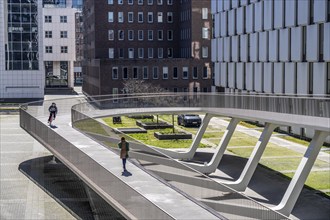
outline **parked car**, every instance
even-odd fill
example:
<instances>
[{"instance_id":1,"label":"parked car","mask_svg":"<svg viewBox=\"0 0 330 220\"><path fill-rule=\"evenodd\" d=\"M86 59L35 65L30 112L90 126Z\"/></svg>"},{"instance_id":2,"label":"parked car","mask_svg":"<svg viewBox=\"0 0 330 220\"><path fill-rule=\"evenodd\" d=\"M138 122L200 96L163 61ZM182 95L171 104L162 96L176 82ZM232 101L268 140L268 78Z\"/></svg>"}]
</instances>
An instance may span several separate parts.
<instances>
[{"instance_id":1,"label":"parked car","mask_svg":"<svg viewBox=\"0 0 330 220\"><path fill-rule=\"evenodd\" d=\"M177 120L178 125L181 125L185 127L192 126L200 127L199 126L201 125L201 121L202 121L199 115L191 114L180 114L182 115L178 115Z\"/></svg>"}]
</instances>

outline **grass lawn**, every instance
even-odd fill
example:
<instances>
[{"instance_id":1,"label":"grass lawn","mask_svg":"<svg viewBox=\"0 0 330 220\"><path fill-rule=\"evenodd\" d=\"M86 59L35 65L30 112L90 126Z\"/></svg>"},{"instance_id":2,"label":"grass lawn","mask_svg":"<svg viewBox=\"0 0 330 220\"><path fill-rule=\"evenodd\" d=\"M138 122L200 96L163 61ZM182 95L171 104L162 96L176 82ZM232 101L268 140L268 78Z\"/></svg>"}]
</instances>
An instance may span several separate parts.
<instances>
[{"instance_id":1,"label":"grass lawn","mask_svg":"<svg viewBox=\"0 0 330 220\"><path fill-rule=\"evenodd\" d=\"M75 123L75 127L81 130L86 132L90 132L103 135L107 135L107 133L99 123L101 122L97 122L91 119L86 120L80 121Z\"/></svg>"},{"instance_id":2,"label":"grass lawn","mask_svg":"<svg viewBox=\"0 0 330 220\"><path fill-rule=\"evenodd\" d=\"M110 127L114 128L127 127L139 127L136 124L136 120L131 118L125 117L127 116L123 116L121 117L122 123L118 124L113 124L113 120L112 117L103 118L103 121L107 123Z\"/></svg>"},{"instance_id":3,"label":"grass lawn","mask_svg":"<svg viewBox=\"0 0 330 220\"><path fill-rule=\"evenodd\" d=\"M289 156L301 156L303 155L296 152L283 147L271 145L267 145L267 146L262 156L262 157L279 156L284 156L282 157ZM227 150L239 156L247 158L250 157L251 154L254 148L255 147L250 147L252 148L228 148ZM282 158L284 159L279 158L279 160L285 160L288 158Z\"/></svg>"},{"instance_id":4,"label":"grass lawn","mask_svg":"<svg viewBox=\"0 0 330 220\"><path fill-rule=\"evenodd\" d=\"M205 139L210 138L221 138L223 136L224 132L208 132L206 131L203 136L203 138L207 138Z\"/></svg>"},{"instance_id":5,"label":"grass lawn","mask_svg":"<svg viewBox=\"0 0 330 220\"><path fill-rule=\"evenodd\" d=\"M312 188L321 190L330 189L330 172L328 171L316 171L310 173L305 183L305 185L306 185ZM286 173L285 175L291 178L293 177L294 173ZM327 193L328 195L330 194L328 193Z\"/></svg>"}]
</instances>

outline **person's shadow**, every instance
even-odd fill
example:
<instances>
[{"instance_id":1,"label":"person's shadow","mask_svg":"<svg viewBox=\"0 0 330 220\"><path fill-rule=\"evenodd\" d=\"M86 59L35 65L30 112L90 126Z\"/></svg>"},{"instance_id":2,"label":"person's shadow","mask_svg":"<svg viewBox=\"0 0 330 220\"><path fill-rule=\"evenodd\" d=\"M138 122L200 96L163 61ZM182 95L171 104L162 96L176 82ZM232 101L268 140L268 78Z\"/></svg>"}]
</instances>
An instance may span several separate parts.
<instances>
[{"instance_id":1,"label":"person's shadow","mask_svg":"<svg viewBox=\"0 0 330 220\"><path fill-rule=\"evenodd\" d=\"M55 125L50 125L50 128L54 129L59 128Z\"/></svg>"},{"instance_id":2,"label":"person's shadow","mask_svg":"<svg viewBox=\"0 0 330 220\"><path fill-rule=\"evenodd\" d=\"M122 176L123 176L127 177L132 176L132 172L131 174L128 170L126 170L122 172Z\"/></svg>"}]
</instances>

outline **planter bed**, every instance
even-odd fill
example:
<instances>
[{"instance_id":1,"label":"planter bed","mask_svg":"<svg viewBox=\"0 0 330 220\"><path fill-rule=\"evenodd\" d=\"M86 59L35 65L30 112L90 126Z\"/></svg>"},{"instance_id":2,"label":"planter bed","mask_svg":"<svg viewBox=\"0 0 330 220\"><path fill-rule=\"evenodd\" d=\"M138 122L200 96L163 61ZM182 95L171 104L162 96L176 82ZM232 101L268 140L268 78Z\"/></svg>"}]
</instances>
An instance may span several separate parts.
<instances>
[{"instance_id":1,"label":"planter bed","mask_svg":"<svg viewBox=\"0 0 330 220\"><path fill-rule=\"evenodd\" d=\"M154 116L152 115L131 115L127 117L130 117L128 118L139 119L154 119Z\"/></svg>"},{"instance_id":2,"label":"planter bed","mask_svg":"<svg viewBox=\"0 0 330 220\"><path fill-rule=\"evenodd\" d=\"M144 127L143 128L148 130L149 129L158 129L173 128L173 125L166 122L146 122L136 121L136 125L140 127Z\"/></svg>"},{"instance_id":3,"label":"planter bed","mask_svg":"<svg viewBox=\"0 0 330 220\"><path fill-rule=\"evenodd\" d=\"M192 139L192 134L183 132L177 133L171 133L163 134L159 132L155 132L154 135L157 139L161 140L165 140L182 139Z\"/></svg>"},{"instance_id":4,"label":"planter bed","mask_svg":"<svg viewBox=\"0 0 330 220\"><path fill-rule=\"evenodd\" d=\"M116 130L126 134L141 133L147 133L147 129L146 131L144 128L136 127L134 128L118 128L114 130Z\"/></svg>"}]
</instances>

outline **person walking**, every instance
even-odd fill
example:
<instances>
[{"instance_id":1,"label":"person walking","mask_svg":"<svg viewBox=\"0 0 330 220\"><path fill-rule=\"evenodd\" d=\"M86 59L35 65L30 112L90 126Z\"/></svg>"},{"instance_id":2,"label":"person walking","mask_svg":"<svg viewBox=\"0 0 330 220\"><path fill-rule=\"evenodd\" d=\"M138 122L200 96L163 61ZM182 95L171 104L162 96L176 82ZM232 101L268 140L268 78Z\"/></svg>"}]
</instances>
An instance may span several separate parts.
<instances>
[{"instance_id":1,"label":"person walking","mask_svg":"<svg viewBox=\"0 0 330 220\"><path fill-rule=\"evenodd\" d=\"M48 110L50 114L48 120L48 124L49 122L50 126L52 125L52 121L55 120L56 115L58 110L57 109L56 105L53 101L52 105L48 108Z\"/></svg>"},{"instance_id":2,"label":"person walking","mask_svg":"<svg viewBox=\"0 0 330 220\"><path fill-rule=\"evenodd\" d=\"M120 143L119 141L118 146L121 150L120 151L120 157L122 160L122 161L124 172L127 171L126 168L126 159L128 158L129 144L130 143L126 142L125 137L122 137Z\"/></svg>"}]
</instances>

